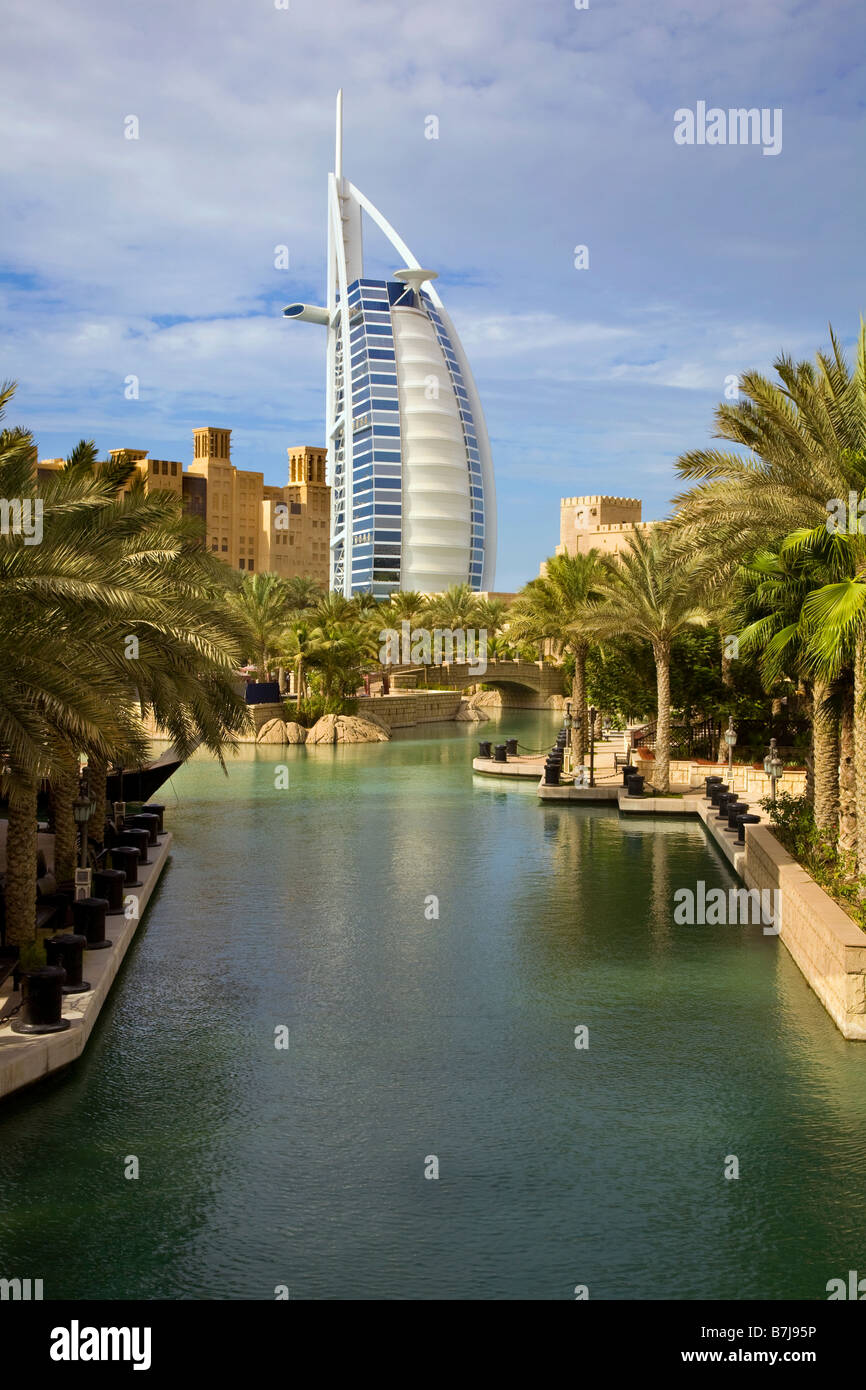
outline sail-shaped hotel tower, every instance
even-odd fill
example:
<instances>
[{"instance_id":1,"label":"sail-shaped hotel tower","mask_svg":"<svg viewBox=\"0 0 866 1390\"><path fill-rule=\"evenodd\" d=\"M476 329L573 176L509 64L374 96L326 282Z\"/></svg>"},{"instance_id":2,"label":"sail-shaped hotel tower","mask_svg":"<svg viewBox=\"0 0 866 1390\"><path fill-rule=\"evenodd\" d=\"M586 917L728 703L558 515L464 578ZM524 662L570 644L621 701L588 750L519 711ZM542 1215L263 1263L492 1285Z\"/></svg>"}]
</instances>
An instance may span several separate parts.
<instances>
[{"instance_id":1,"label":"sail-shaped hotel tower","mask_svg":"<svg viewBox=\"0 0 866 1390\"><path fill-rule=\"evenodd\" d=\"M327 331L327 395L328 482L331 486L331 588L348 596L365 590L382 597L397 589L435 593L462 582L477 590L493 589L496 542L495 492L489 443L477 390L464 351L432 282L437 273L423 268L385 218L342 173L342 95L338 93L335 171L328 177L328 275L326 307L292 304L284 310L285 317L324 325ZM364 278L361 214L365 213L379 226L405 264L388 281Z\"/></svg>"}]
</instances>

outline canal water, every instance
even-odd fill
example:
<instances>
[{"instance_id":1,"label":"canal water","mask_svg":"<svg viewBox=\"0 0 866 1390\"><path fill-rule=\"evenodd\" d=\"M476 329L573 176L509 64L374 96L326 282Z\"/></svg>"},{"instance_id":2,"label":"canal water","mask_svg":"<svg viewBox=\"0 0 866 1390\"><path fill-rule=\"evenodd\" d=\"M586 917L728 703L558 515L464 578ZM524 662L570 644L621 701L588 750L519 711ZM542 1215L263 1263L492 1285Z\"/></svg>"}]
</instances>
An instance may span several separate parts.
<instances>
[{"instance_id":1,"label":"canal water","mask_svg":"<svg viewBox=\"0 0 866 1390\"><path fill-rule=\"evenodd\" d=\"M208 759L196 758L164 789L175 852L83 1059L66 1073L5 1104L0 1115L0 1275L43 1278L46 1298L273 1299L280 1285L294 1298L572 1299L581 1284L593 1299L824 1298L827 1280L865 1267L866 1045L843 1041L778 940L757 927L674 925L675 889L732 885L728 868L696 821L620 818L614 810L540 804L532 788L472 776L470 762L479 727L450 724L398 734L389 745L243 751L226 776ZM554 725L548 715L502 715L496 730L537 748L550 741ZM575 1048L576 1029L587 1029L588 1047Z\"/></svg>"}]
</instances>

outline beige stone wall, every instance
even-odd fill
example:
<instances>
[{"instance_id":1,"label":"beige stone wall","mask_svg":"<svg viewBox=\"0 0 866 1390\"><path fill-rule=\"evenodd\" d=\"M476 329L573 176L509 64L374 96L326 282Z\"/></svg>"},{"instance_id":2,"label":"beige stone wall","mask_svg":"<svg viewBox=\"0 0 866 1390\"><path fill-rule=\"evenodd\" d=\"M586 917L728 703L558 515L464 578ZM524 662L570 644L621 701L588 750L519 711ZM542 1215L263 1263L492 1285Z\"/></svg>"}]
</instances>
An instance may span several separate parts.
<instances>
[{"instance_id":1,"label":"beige stone wall","mask_svg":"<svg viewBox=\"0 0 866 1390\"><path fill-rule=\"evenodd\" d=\"M742 863L741 873L747 888L782 890L780 938L794 959L804 976L846 1038L866 1041L866 935L787 853L767 828L761 825L746 828L746 850Z\"/></svg>"},{"instance_id":2,"label":"beige stone wall","mask_svg":"<svg viewBox=\"0 0 866 1390\"><path fill-rule=\"evenodd\" d=\"M679 790L691 787L704 789L705 777L714 775L721 776L725 783L731 785L734 791L748 795L747 799L754 803L771 794L770 780L761 768L755 768L750 765L734 764L732 783L729 783L727 763L712 764L685 760L670 760L670 777L672 789ZM786 770L779 789L797 796L803 795L805 791L805 770ZM638 753L635 761L640 771L650 777L654 763L652 759L642 760Z\"/></svg>"},{"instance_id":3,"label":"beige stone wall","mask_svg":"<svg viewBox=\"0 0 866 1390\"><path fill-rule=\"evenodd\" d=\"M453 720L460 706L462 697L460 692L420 692L416 694L359 697L357 715L363 718L367 713L390 729L410 726L423 723Z\"/></svg>"}]
</instances>

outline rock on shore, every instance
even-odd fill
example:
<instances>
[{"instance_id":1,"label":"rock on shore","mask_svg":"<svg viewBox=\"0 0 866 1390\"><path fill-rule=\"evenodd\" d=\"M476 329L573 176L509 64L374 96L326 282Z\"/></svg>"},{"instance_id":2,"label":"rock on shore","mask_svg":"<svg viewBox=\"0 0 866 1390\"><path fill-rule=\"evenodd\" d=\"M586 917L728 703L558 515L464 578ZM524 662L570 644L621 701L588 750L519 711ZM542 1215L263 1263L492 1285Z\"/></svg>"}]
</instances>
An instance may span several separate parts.
<instances>
[{"instance_id":1,"label":"rock on shore","mask_svg":"<svg viewBox=\"0 0 866 1390\"><path fill-rule=\"evenodd\" d=\"M474 704L469 700L461 700L460 706L455 716L455 720L460 721L466 721L479 722L488 720L491 716L486 713L484 709Z\"/></svg>"},{"instance_id":2,"label":"rock on shore","mask_svg":"<svg viewBox=\"0 0 866 1390\"><path fill-rule=\"evenodd\" d=\"M307 730L297 723L276 718L265 723L259 731L256 737L256 743L263 744L304 744L307 740Z\"/></svg>"},{"instance_id":3,"label":"rock on shore","mask_svg":"<svg viewBox=\"0 0 866 1390\"><path fill-rule=\"evenodd\" d=\"M346 715L325 715L318 720L308 732L307 740L309 744L360 743L389 741L390 733L380 724L372 719Z\"/></svg>"}]
</instances>

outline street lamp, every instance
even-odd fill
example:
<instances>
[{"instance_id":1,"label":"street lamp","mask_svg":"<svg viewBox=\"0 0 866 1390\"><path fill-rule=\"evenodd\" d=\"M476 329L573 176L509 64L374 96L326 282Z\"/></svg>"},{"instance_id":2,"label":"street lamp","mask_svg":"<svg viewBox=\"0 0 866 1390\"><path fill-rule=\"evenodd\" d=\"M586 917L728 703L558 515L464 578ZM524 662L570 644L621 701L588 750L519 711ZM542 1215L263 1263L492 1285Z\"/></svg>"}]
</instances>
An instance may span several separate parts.
<instances>
[{"instance_id":1,"label":"street lamp","mask_svg":"<svg viewBox=\"0 0 866 1390\"><path fill-rule=\"evenodd\" d=\"M729 785L733 787L733 750L737 740L737 733L734 726L733 720L733 716L729 714L728 726L724 736L728 747L728 765Z\"/></svg>"},{"instance_id":2,"label":"street lamp","mask_svg":"<svg viewBox=\"0 0 866 1390\"><path fill-rule=\"evenodd\" d=\"M594 754L595 726L597 715L597 708L591 705L588 710L589 722L590 768L590 787L595 787L594 776Z\"/></svg>"},{"instance_id":3,"label":"street lamp","mask_svg":"<svg viewBox=\"0 0 866 1390\"><path fill-rule=\"evenodd\" d=\"M775 804L777 783L783 776L783 764L778 753L776 739L771 737L769 749L763 761L764 772L770 779L772 800Z\"/></svg>"}]
</instances>

